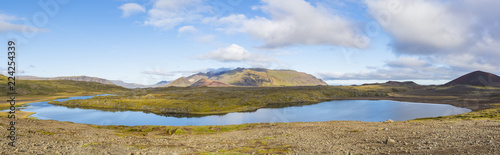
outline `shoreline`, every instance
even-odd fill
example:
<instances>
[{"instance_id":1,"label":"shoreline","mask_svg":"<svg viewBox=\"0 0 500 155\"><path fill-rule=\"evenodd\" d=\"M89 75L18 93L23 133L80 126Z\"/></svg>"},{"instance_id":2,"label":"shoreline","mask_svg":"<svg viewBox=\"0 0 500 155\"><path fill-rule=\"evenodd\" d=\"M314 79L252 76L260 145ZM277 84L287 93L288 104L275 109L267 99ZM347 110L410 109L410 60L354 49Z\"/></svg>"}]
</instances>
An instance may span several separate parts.
<instances>
[{"instance_id":1,"label":"shoreline","mask_svg":"<svg viewBox=\"0 0 500 155\"><path fill-rule=\"evenodd\" d=\"M142 154L156 154L167 153L190 154L222 153L267 154L372 154L451 154L455 153L464 154L468 153L479 154L496 154L500 152L500 129L500 118L490 120L426 120L383 122L340 121L313 122L271 123L260 123L216 126L101 126L49 120L21 119L17 121L24 125L17 130L19 137L16 148L7 146L5 137L0 139L0 153L33 154ZM5 129L9 119L0 117L0 129ZM1 132L0 136L5 136L7 132Z\"/></svg>"}]
</instances>

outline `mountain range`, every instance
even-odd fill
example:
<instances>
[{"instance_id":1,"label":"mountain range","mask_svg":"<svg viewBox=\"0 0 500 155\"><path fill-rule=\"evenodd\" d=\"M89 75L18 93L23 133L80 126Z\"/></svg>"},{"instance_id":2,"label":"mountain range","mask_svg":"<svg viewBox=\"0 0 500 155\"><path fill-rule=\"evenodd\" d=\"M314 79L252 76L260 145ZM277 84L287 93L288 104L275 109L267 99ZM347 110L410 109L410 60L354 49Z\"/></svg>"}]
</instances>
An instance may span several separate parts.
<instances>
[{"instance_id":1,"label":"mountain range","mask_svg":"<svg viewBox=\"0 0 500 155\"><path fill-rule=\"evenodd\" d=\"M305 86L328 85L325 82L309 74L292 70L275 70L259 68L238 68L230 70L220 70L194 74L186 77L181 77L173 81L161 81L153 85L144 85L132 83L128 83L118 80L109 80L101 78L85 76L69 76L48 78L31 76L16 76L16 79L27 80L66 80L77 81L96 82L105 84L121 86L127 88L139 88L162 87L174 86L179 87L216 87L239 86ZM475 71L457 78L441 86L467 85L478 86L483 86L500 87L500 77L491 73L480 71ZM419 88L421 86L411 81L402 82L390 81L384 84L387 85L394 85L409 86L415 88Z\"/></svg>"},{"instance_id":2,"label":"mountain range","mask_svg":"<svg viewBox=\"0 0 500 155\"><path fill-rule=\"evenodd\" d=\"M156 84L152 85L144 85L132 83L127 83L120 80L109 80L101 78L96 77L82 76L72 76L54 77L48 78L44 77L28 76L16 76L16 79L25 80L64 80L77 81L96 82L100 83L105 84L115 85L127 88L141 88L158 87L163 86L169 83L169 81L161 81Z\"/></svg>"}]
</instances>

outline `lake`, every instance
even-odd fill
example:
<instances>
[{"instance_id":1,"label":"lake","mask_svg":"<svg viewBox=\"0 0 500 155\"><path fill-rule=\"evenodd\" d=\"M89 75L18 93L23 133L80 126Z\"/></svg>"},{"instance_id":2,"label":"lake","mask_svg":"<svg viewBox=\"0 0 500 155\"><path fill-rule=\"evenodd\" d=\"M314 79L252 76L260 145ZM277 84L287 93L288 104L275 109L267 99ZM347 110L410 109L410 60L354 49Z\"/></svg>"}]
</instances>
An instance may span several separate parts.
<instances>
[{"instance_id":1,"label":"lake","mask_svg":"<svg viewBox=\"0 0 500 155\"><path fill-rule=\"evenodd\" d=\"M125 125L129 126L142 125L164 125L175 126L198 125L221 125L251 123L270 122L309 122L339 120L363 121L374 122L384 121L390 119L397 121L402 121L425 117L433 117L465 113L472 111L468 109L456 107L450 105L421 103L404 102L385 100L335 100L309 105L278 108L263 108L253 112L237 112L224 115L215 115L200 117L180 117L162 116L151 113L146 113L138 111L107 111L90 109L72 108L48 104L48 101L32 103L20 108L24 111L37 112L31 116L40 119L46 119L88 124L105 125ZM55 101L63 101L73 99L86 99L94 96L79 96L66 99L58 99Z\"/></svg>"}]
</instances>

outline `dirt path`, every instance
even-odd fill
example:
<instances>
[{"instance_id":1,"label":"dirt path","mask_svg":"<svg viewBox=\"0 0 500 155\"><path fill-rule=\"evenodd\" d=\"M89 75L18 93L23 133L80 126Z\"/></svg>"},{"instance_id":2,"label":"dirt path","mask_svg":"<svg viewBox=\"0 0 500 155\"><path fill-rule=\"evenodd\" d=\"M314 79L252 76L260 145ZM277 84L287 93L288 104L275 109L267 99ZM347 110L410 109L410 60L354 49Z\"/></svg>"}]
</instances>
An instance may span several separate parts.
<instances>
[{"instance_id":1,"label":"dirt path","mask_svg":"<svg viewBox=\"0 0 500 155\"><path fill-rule=\"evenodd\" d=\"M18 119L18 139L17 147L13 148L7 145L6 130L9 119L0 117L0 154L177 154L193 154L211 152L237 152L253 154L270 153L287 154L390 154L424 154L428 153L437 154L465 154L469 153L476 154L500 154L500 120L450 121L416 121L387 123L375 122L339 121L302 123L279 123L273 124L265 123L256 125L247 129L209 134L180 134L166 135L159 131L153 131L146 134L136 134L122 133L117 130L97 128L90 125L44 120Z\"/></svg>"}]
</instances>

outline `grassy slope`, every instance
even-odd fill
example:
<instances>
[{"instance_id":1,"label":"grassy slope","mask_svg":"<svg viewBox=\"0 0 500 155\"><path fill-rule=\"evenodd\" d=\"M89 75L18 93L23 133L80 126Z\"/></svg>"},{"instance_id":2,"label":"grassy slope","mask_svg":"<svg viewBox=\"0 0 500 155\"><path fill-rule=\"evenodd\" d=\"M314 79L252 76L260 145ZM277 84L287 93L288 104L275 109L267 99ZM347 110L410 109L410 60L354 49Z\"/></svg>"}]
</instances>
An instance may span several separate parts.
<instances>
[{"instance_id":1,"label":"grassy slope","mask_svg":"<svg viewBox=\"0 0 500 155\"><path fill-rule=\"evenodd\" d=\"M146 111L161 114L219 114L242 111L251 111L266 107L277 107L308 104L333 99L353 97L363 97L386 96L388 92L392 90L383 86L375 87L367 87L361 86L357 88L337 86L304 86L300 87L239 87L217 88L208 88L204 87L198 88L167 88L145 89L134 90L120 96L100 96L85 100L73 100L61 102L49 102L53 104L78 107L99 108Z\"/></svg>"},{"instance_id":2,"label":"grassy slope","mask_svg":"<svg viewBox=\"0 0 500 155\"><path fill-rule=\"evenodd\" d=\"M299 86L297 85L307 86L326 85L326 83L322 82L314 77L305 73L298 72L290 70L276 70L258 71L250 69L245 69L240 72L223 74L216 78L210 78L213 80L217 80L226 83L234 85L242 85L255 84L251 86ZM250 82L254 81L255 83Z\"/></svg>"},{"instance_id":3,"label":"grassy slope","mask_svg":"<svg viewBox=\"0 0 500 155\"><path fill-rule=\"evenodd\" d=\"M19 106L25 103L44 101L60 98L74 96L91 95L111 93L117 93L126 91L127 89L118 86L112 85L108 85L95 82L68 81L68 80L16 80L16 90L18 94L16 98L16 105ZM9 92L7 84L7 77L0 74L0 96L2 96L6 99L0 101L0 109L4 109L10 106L6 101L7 97L7 93Z\"/></svg>"}]
</instances>

